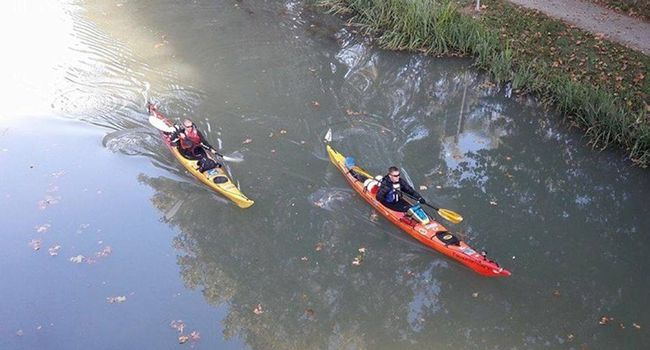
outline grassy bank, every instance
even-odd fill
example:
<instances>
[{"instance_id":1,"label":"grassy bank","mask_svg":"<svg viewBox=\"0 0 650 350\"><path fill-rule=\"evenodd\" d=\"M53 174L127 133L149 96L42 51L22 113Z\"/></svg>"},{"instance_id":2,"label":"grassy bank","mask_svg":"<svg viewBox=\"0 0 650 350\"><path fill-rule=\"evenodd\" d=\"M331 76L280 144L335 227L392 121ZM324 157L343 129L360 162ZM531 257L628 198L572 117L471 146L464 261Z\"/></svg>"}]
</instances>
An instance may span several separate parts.
<instances>
[{"instance_id":1,"label":"grassy bank","mask_svg":"<svg viewBox=\"0 0 650 350\"><path fill-rule=\"evenodd\" d=\"M393 0L320 0L320 4L334 13L346 16L366 34L376 37L379 45L386 49L418 51L433 55L461 55L474 57L476 66L487 73L496 84L511 84L514 91L521 94L534 93L563 113L572 124L583 129L595 148L602 149L614 144L626 149L632 162L644 167L650 165L650 129L649 108L650 84L645 76L650 65L649 57L549 18L537 12L515 7L504 1L481 1L486 6L477 17L472 8L473 1Z\"/></svg>"}]
</instances>

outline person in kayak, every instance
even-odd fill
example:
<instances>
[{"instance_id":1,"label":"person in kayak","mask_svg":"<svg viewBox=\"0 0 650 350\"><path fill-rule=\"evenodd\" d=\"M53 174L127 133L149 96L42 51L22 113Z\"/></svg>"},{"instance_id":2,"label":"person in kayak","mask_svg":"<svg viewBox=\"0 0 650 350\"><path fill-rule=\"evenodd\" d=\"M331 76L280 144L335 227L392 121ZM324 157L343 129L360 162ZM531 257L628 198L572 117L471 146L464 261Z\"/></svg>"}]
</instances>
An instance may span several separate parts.
<instances>
[{"instance_id":1,"label":"person in kayak","mask_svg":"<svg viewBox=\"0 0 650 350\"><path fill-rule=\"evenodd\" d=\"M411 205L402 198L402 193L408 194L414 198L420 203L425 203L425 201L420 194L415 191L406 181L400 178L400 169L392 165L388 170L388 174L382 178L376 195L376 199L385 206L392 210L403 212L407 212Z\"/></svg>"},{"instance_id":2,"label":"person in kayak","mask_svg":"<svg viewBox=\"0 0 650 350\"><path fill-rule=\"evenodd\" d=\"M200 160L207 157L205 149L209 149L214 154L216 154L216 150L207 142L205 138L192 121L188 119L184 119L181 126L177 127L177 130L171 135L171 143L176 146L181 154L186 158L192 160Z\"/></svg>"}]
</instances>

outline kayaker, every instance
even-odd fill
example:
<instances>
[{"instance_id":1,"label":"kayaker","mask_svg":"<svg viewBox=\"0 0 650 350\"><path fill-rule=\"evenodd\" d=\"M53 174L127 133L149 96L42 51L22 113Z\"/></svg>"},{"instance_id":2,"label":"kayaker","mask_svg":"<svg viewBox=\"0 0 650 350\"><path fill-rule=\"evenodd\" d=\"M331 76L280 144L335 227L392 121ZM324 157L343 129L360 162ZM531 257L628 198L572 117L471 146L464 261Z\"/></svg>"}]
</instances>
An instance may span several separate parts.
<instances>
[{"instance_id":1,"label":"kayaker","mask_svg":"<svg viewBox=\"0 0 650 350\"><path fill-rule=\"evenodd\" d=\"M205 150L208 149L214 154L218 153L207 141L200 131L196 127L194 123L189 119L184 119L181 127L177 127L177 131L172 135L171 140L172 144L177 146L181 154L186 158L193 160L200 160L207 157Z\"/></svg>"},{"instance_id":2,"label":"kayaker","mask_svg":"<svg viewBox=\"0 0 650 350\"><path fill-rule=\"evenodd\" d=\"M400 169L394 166L388 168L388 173L382 179L376 197L377 200L390 209L401 212L407 212L411 205L402 198L402 192L414 197L419 203L425 203L425 201L420 194L415 191L406 181L400 178Z\"/></svg>"}]
</instances>

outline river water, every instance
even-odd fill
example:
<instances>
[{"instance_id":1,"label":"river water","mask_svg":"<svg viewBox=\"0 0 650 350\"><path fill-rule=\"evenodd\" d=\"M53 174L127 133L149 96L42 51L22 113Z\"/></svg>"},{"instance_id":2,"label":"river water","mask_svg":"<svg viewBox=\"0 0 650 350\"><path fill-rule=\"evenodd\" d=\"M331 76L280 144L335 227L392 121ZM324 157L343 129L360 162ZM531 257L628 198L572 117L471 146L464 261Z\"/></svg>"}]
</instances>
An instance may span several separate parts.
<instances>
[{"instance_id":1,"label":"river water","mask_svg":"<svg viewBox=\"0 0 650 350\"><path fill-rule=\"evenodd\" d=\"M0 256L0 349L209 349L639 349L650 343L649 269L650 217L646 196L650 193L650 178L614 151L594 152L578 134L535 101L492 85L465 60L377 50L341 21L301 1L16 1L0 5L2 101L0 116L0 218L3 243ZM328 127L333 130L333 145L372 172L383 173L389 165L399 165L429 202L460 212L466 218L460 225L446 225L514 273L510 278L487 279L423 246L374 213L327 160L322 139ZM243 211L199 184L175 161L148 122L144 106L148 99L173 118L191 117L221 151L245 159L228 167L244 192L257 203ZM187 344L179 345L179 336L188 336Z\"/></svg>"}]
</instances>

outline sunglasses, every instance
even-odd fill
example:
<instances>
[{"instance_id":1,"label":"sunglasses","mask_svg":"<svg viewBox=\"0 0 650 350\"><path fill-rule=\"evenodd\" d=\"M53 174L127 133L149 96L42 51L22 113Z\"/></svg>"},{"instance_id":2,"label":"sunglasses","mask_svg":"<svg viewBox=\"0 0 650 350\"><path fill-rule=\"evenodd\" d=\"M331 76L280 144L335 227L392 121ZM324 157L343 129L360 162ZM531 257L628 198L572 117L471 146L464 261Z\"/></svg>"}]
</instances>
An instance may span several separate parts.
<instances>
[{"instance_id":1,"label":"sunglasses","mask_svg":"<svg viewBox=\"0 0 650 350\"><path fill-rule=\"evenodd\" d=\"M389 174L389 176L394 177L399 177L400 176L399 172L398 174Z\"/></svg>"}]
</instances>

